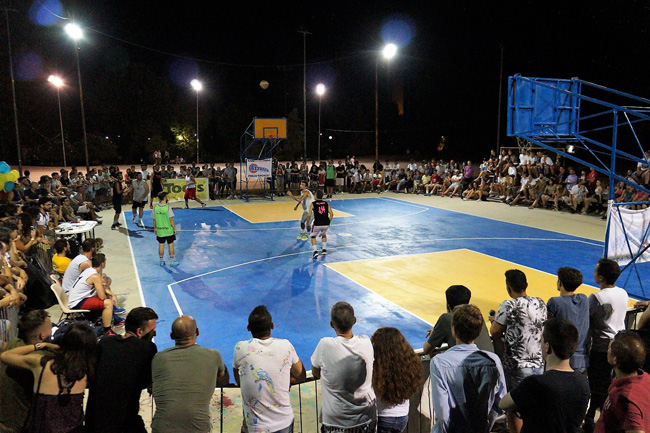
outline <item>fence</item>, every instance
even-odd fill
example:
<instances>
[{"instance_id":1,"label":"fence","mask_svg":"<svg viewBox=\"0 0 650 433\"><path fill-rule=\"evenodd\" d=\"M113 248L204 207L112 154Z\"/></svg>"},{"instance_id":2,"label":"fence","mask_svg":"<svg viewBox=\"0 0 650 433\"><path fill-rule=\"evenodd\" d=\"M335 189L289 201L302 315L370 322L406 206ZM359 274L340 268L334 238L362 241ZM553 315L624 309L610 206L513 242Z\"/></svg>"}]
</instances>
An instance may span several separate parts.
<instances>
[{"instance_id":1,"label":"fence","mask_svg":"<svg viewBox=\"0 0 650 433\"><path fill-rule=\"evenodd\" d=\"M320 431L319 413L320 381L314 379L309 372L306 382L291 386L291 400L294 411L294 433L316 433ZM235 384L228 387L216 388L210 407L212 416L213 432L247 432L246 428L243 424L242 402L239 388ZM432 357L446 351L446 346L436 350L430 355L423 355L421 351L416 352L420 356L422 364L422 388L410 398L409 419L407 433L430 433L434 419L433 404L430 392L429 364ZM636 329L637 317L644 310L637 308L630 308L626 316L626 329ZM141 414L154 415L154 404L151 397L145 392L141 401ZM505 431L505 416L500 417L492 431Z\"/></svg>"},{"instance_id":2,"label":"fence","mask_svg":"<svg viewBox=\"0 0 650 433\"><path fill-rule=\"evenodd\" d=\"M17 326L18 318L18 308L14 306L9 307L4 307L0 308L0 345L3 341L5 343L18 336L18 332Z\"/></svg>"}]
</instances>

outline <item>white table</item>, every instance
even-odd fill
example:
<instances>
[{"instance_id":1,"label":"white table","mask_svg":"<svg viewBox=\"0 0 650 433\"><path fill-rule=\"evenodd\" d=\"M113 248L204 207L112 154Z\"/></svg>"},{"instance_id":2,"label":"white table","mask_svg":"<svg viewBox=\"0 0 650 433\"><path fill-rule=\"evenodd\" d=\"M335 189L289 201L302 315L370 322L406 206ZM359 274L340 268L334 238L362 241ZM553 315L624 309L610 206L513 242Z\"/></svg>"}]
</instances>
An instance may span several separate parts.
<instances>
[{"instance_id":1,"label":"white table","mask_svg":"<svg viewBox=\"0 0 650 433\"><path fill-rule=\"evenodd\" d=\"M86 239L92 231L92 238L95 238L94 228L99 224L95 221L81 221L77 223L66 222L59 224L55 230L55 235L57 236L80 235L78 236L85 235Z\"/></svg>"}]
</instances>

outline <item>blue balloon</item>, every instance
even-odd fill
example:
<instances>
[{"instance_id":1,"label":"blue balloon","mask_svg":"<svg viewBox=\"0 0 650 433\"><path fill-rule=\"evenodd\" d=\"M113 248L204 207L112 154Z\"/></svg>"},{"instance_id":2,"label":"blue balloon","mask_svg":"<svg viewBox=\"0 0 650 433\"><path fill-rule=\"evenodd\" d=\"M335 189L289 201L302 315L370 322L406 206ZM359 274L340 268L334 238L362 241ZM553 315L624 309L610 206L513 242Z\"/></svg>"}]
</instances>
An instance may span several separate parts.
<instances>
[{"instance_id":1,"label":"blue balloon","mask_svg":"<svg viewBox=\"0 0 650 433\"><path fill-rule=\"evenodd\" d=\"M6 162L2 161L0 163L0 173L7 174L5 173L9 173L10 169L10 167Z\"/></svg>"},{"instance_id":2,"label":"blue balloon","mask_svg":"<svg viewBox=\"0 0 650 433\"><path fill-rule=\"evenodd\" d=\"M10 192L14 190L15 186L15 183L10 181L9 181L7 182L6 182L4 187L6 192Z\"/></svg>"}]
</instances>

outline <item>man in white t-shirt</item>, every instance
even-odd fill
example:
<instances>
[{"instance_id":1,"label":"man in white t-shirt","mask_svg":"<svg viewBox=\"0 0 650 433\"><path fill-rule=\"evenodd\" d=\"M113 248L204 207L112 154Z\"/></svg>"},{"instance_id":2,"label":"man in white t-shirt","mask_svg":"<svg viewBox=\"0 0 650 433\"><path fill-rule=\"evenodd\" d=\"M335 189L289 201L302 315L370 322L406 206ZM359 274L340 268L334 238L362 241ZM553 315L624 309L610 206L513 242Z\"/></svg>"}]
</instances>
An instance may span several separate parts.
<instances>
[{"instance_id":1,"label":"man in white t-shirt","mask_svg":"<svg viewBox=\"0 0 650 433\"><path fill-rule=\"evenodd\" d=\"M370 338L365 335L353 336L352 328L356 321L352 306L345 302L338 302L332 307L330 326L336 331L336 337L324 337L320 341L311 357L313 377L321 380L322 396L322 433L338 432L370 433L376 431L376 399L372 384L374 353Z\"/></svg>"},{"instance_id":2,"label":"man in white t-shirt","mask_svg":"<svg viewBox=\"0 0 650 433\"><path fill-rule=\"evenodd\" d=\"M235 379L241 390L245 422L249 433L289 433L293 431L294 416L289 393L291 384L303 382L306 378L305 370L293 346L288 340L271 338L271 331L274 327L271 315L265 305L259 305L249 315L247 328L252 334L252 339L238 342L234 350L233 371Z\"/></svg>"},{"instance_id":3,"label":"man in white t-shirt","mask_svg":"<svg viewBox=\"0 0 650 433\"><path fill-rule=\"evenodd\" d=\"M607 397L609 386L612 380L612 368L608 361L607 351L611 341L617 333L625 329L625 320L628 304L628 295L625 290L616 286L615 284L621 272L619 264L612 260L603 258L598 261L594 271L594 281L600 286L600 291L589 295L590 333L592 340L592 345L589 357L588 372L591 394L590 406L585 417L585 425L593 431L595 413L596 409L601 409Z\"/></svg>"},{"instance_id":4,"label":"man in white t-shirt","mask_svg":"<svg viewBox=\"0 0 650 433\"><path fill-rule=\"evenodd\" d=\"M95 239L85 239L82 244L82 252L73 259L67 267L62 280L62 287L66 295L76 280L83 271L91 266L91 259L95 250Z\"/></svg>"}]
</instances>

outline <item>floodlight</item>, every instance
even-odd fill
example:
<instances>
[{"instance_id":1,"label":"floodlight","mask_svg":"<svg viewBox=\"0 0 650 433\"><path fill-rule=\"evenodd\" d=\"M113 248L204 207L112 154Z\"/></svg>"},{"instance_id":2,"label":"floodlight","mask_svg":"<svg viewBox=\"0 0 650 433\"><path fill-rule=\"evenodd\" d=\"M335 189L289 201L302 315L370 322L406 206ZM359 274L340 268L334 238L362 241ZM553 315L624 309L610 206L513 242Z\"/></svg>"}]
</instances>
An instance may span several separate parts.
<instances>
[{"instance_id":1,"label":"floodlight","mask_svg":"<svg viewBox=\"0 0 650 433\"><path fill-rule=\"evenodd\" d=\"M83 31L79 25L72 23L68 24L64 27L65 32L74 40L76 41L82 38L83 36Z\"/></svg>"},{"instance_id":2,"label":"floodlight","mask_svg":"<svg viewBox=\"0 0 650 433\"><path fill-rule=\"evenodd\" d=\"M57 88L59 88L63 86L63 81L60 77L52 75L51 74L48 78L48 82L49 82L55 86Z\"/></svg>"},{"instance_id":3,"label":"floodlight","mask_svg":"<svg viewBox=\"0 0 650 433\"><path fill-rule=\"evenodd\" d=\"M195 79L193 79L190 84L194 90L198 92L202 90L202 84L199 80Z\"/></svg>"},{"instance_id":4,"label":"floodlight","mask_svg":"<svg viewBox=\"0 0 650 433\"><path fill-rule=\"evenodd\" d=\"M320 96L322 96L325 92L325 85L321 83L317 85L316 90L317 94Z\"/></svg>"},{"instance_id":5,"label":"floodlight","mask_svg":"<svg viewBox=\"0 0 650 433\"><path fill-rule=\"evenodd\" d=\"M398 47L394 44L390 43L386 45L382 51L383 57L386 59L390 59L394 57L397 53Z\"/></svg>"}]
</instances>

